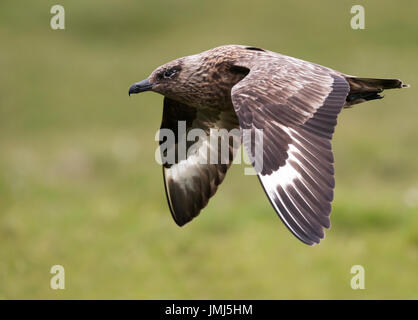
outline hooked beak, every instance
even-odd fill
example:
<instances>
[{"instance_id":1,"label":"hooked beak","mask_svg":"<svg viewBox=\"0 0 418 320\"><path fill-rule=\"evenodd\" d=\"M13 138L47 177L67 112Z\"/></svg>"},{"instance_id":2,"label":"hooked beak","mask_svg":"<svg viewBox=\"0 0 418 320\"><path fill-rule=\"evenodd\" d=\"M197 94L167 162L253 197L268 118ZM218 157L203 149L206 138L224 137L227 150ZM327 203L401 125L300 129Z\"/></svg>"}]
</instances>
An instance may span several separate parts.
<instances>
[{"instance_id":1,"label":"hooked beak","mask_svg":"<svg viewBox=\"0 0 418 320\"><path fill-rule=\"evenodd\" d=\"M153 86L154 85L150 83L149 79L145 79L145 80L138 82L130 86L129 91L129 95L138 93L151 90Z\"/></svg>"}]
</instances>

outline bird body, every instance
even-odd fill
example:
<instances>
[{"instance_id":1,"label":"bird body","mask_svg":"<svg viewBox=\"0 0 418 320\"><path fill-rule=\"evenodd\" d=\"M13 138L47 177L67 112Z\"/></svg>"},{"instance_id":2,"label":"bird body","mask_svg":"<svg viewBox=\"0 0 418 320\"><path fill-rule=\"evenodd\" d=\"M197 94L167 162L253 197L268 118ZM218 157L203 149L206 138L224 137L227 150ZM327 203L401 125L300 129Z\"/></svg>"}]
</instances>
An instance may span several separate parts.
<instances>
[{"instance_id":1,"label":"bird body","mask_svg":"<svg viewBox=\"0 0 418 320\"><path fill-rule=\"evenodd\" d=\"M331 207L335 185L331 140L338 114L342 109L365 101L382 98L379 93L386 89L407 87L398 79L373 79L350 76L316 64L255 47L236 45L228 45L215 48L198 54L177 59L159 67L145 80L130 86L129 94L151 90L165 96L161 132L169 130L177 134L172 141L160 139L160 147L163 157L172 151L175 156L172 161L163 163L163 172L167 198L173 218L178 225L184 225L198 215L215 193L232 162L237 150L242 142L255 168L260 181L274 209L291 232L304 243L312 245L324 237L324 228L329 228ZM222 156L219 144L212 144L211 136L215 130L226 132L227 149ZM181 142L187 138L177 129L184 124L186 134L198 131L205 134L196 134L197 141ZM262 132L262 150L257 149L256 139L251 138Z\"/></svg>"}]
</instances>

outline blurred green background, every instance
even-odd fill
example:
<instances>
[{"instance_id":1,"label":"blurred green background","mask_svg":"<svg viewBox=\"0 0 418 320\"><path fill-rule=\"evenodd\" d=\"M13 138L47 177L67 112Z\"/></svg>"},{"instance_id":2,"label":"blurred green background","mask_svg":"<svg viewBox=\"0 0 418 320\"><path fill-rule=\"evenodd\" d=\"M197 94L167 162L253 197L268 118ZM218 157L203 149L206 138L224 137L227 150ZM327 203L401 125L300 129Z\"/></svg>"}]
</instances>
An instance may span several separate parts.
<instances>
[{"instance_id":1,"label":"blurred green background","mask_svg":"<svg viewBox=\"0 0 418 320\"><path fill-rule=\"evenodd\" d=\"M79 0L29 1L1 0L0 8L0 299L124 298L131 299L233 299L418 298L418 59L418 1L412 1L210 1L83 1ZM309 247L295 239L276 216L255 176L243 176L243 166L233 165L218 193L198 218L181 229L172 220L166 202L160 166L153 160L157 144L153 138L161 122L162 96L150 93L128 98L128 86L144 78L159 65L181 56L192 54L223 44L245 44L261 47L325 65L345 73L368 77L396 77L411 85L411 89L387 91L385 99L360 105L341 114L333 143L336 162L336 190L331 227L321 245ZM66 8L66 29L54 31L50 29L50 7L58 3ZM66 289L54 291L49 288L51 265L64 265L66 273ZM366 30L351 30L350 7L362 3L366 11ZM350 268L358 263L366 269L366 290L352 290Z\"/></svg>"}]
</instances>

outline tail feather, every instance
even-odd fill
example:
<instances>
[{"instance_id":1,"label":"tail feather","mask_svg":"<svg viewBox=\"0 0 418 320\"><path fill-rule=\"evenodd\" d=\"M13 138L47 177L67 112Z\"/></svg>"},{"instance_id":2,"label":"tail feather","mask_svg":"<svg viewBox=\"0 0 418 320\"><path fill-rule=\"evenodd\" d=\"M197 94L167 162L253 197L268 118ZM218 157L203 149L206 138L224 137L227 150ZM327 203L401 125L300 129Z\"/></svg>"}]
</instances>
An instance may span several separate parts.
<instances>
[{"instance_id":1,"label":"tail feather","mask_svg":"<svg viewBox=\"0 0 418 320\"><path fill-rule=\"evenodd\" d=\"M352 105L371 100L384 98L379 93L386 89L405 88L409 87L409 85L403 84L401 80L395 79L382 79L368 78L348 77L347 75L346 79L350 86L350 91L346 99L346 103L345 107L349 107Z\"/></svg>"}]
</instances>

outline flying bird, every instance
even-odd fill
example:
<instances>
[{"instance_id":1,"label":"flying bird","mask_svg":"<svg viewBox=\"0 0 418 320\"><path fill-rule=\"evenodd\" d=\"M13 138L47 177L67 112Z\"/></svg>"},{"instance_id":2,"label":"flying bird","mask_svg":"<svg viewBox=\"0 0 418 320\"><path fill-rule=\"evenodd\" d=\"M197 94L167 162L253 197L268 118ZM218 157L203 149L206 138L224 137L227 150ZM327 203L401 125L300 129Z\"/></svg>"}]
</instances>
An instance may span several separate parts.
<instances>
[{"instance_id":1,"label":"flying bird","mask_svg":"<svg viewBox=\"0 0 418 320\"><path fill-rule=\"evenodd\" d=\"M340 110L367 101L382 98L381 92L386 89L409 87L396 79L378 79L350 76L323 66L256 47L237 45L225 45L198 54L180 58L158 67L148 78L129 87L129 95L146 91L153 91L164 95L164 105L161 129L171 129L176 136L169 147L176 155L173 163L163 163L164 185L171 214L177 224L183 226L199 214L222 182L239 146L242 142L255 168L258 158L263 165L255 171L274 209L289 230L300 240L309 245L317 244L324 236L324 228L330 228L331 205L335 183L331 140ZM207 151L214 147L208 141L212 129L240 129L240 133L247 131L250 137L255 135L258 130L262 130L263 149L257 155L254 140L243 137L228 139L227 161L207 161ZM184 122L186 133L194 129L201 129L207 134L194 143L189 142L185 145L187 157L180 157L181 140L186 138L179 133L179 120Z\"/></svg>"}]
</instances>

